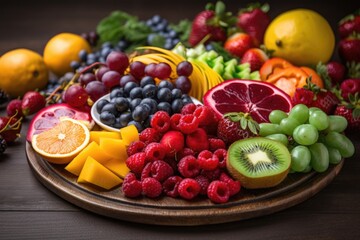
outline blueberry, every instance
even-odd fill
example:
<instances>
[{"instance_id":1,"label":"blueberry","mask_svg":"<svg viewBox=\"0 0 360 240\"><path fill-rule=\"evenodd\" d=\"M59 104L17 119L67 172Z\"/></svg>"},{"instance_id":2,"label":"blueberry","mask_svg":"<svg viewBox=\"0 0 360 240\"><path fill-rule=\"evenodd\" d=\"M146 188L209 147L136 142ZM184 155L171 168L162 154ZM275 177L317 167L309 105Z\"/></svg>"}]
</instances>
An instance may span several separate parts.
<instances>
[{"instance_id":1,"label":"blueberry","mask_svg":"<svg viewBox=\"0 0 360 240\"><path fill-rule=\"evenodd\" d=\"M172 97L172 99L176 99L181 98L182 94L182 91L180 89L176 88L175 88L171 91Z\"/></svg>"},{"instance_id":2,"label":"blueberry","mask_svg":"<svg viewBox=\"0 0 360 240\"><path fill-rule=\"evenodd\" d=\"M170 114L170 115L172 114L171 105L169 102L160 102L157 106L158 111L164 111Z\"/></svg>"},{"instance_id":3,"label":"blueberry","mask_svg":"<svg viewBox=\"0 0 360 240\"><path fill-rule=\"evenodd\" d=\"M144 129L141 123L134 120L131 121L127 124L129 125L133 125L137 128L138 132L140 132Z\"/></svg>"},{"instance_id":4,"label":"blueberry","mask_svg":"<svg viewBox=\"0 0 360 240\"><path fill-rule=\"evenodd\" d=\"M127 41L125 40L121 40L117 43L117 47L118 47L120 51L124 51L128 46L129 45Z\"/></svg>"},{"instance_id":5,"label":"blueberry","mask_svg":"<svg viewBox=\"0 0 360 240\"><path fill-rule=\"evenodd\" d=\"M119 121L120 123L123 127L128 125L129 122L133 120L132 117L132 113L130 112L124 112L126 113L122 113L119 117Z\"/></svg>"},{"instance_id":6,"label":"blueberry","mask_svg":"<svg viewBox=\"0 0 360 240\"><path fill-rule=\"evenodd\" d=\"M140 98L136 98L131 100L129 105L130 111L133 111L135 108L137 106L141 103L142 99Z\"/></svg>"},{"instance_id":7,"label":"blueberry","mask_svg":"<svg viewBox=\"0 0 360 240\"><path fill-rule=\"evenodd\" d=\"M100 121L106 125L111 126L115 123L115 119L116 119L114 114L108 111L103 111L100 115Z\"/></svg>"},{"instance_id":8,"label":"blueberry","mask_svg":"<svg viewBox=\"0 0 360 240\"><path fill-rule=\"evenodd\" d=\"M119 83L120 87L125 87L125 85L129 82L133 82L137 84L136 82L137 82L135 78L135 77L130 74L129 74L122 76L120 79Z\"/></svg>"},{"instance_id":9,"label":"blueberry","mask_svg":"<svg viewBox=\"0 0 360 240\"><path fill-rule=\"evenodd\" d=\"M101 101L100 99L98 103L97 101L96 108L97 112L100 114L102 110L102 109L105 105L109 103L110 102L106 99L101 99Z\"/></svg>"},{"instance_id":10,"label":"blueberry","mask_svg":"<svg viewBox=\"0 0 360 240\"><path fill-rule=\"evenodd\" d=\"M136 121L141 122L145 120L150 114L150 106L146 104L141 104L137 106L132 113L132 118Z\"/></svg>"},{"instance_id":11,"label":"blueberry","mask_svg":"<svg viewBox=\"0 0 360 240\"><path fill-rule=\"evenodd\" d=\"M171 108L173 113L179 113L184 105L182 100L180 99L175 99L171 104Z\"/></svg>"},{"instance_id":12,"label":"blueberry","mask_svg":"<svg viewBox=\"0 0 360 240\"><path fill-rule=\"evenodd\" d=\"M183 105L190 104L188 103L193 103L192 99L191 98L188 94L184 94L181 96L182 102L183 100Z\"/></svg>"},{"instance_id":13,"label":"blueberry","mask_svg":"<svg viewBox=\"0 0 360 240\"><path fill-rule=\"evenodd\" d=\"M159 89L157 93L157 97L160 102L171 102L172 97L171 90L168 88L162 88L160 89Z\"/></svg>"},{"instance_id":14,"label":"blueberry","mask_svg":"<svg viewBox=\"0 0 360 240\"><path fill-rule=\"evenodd\" d=\"M112 48L113 46L111 42L104 42L101 46L101 48L106 48L107 47Z\"/></svg>"},{"instance_id":15,"label":"blueberry","mask_svg":"<svg viewBox=\"0 0 360 240\"><path fill-rule=\"evenodd\" d=\"M119 129L123 127L125 127L121 124L120 119L119 117L115 119L115 123L111 126L114 128Z\"/></svg>"},{"instance_id":16,"label":"blueberry","mask_svg":"<svg viewBox=\"0 0 360 240\"><path fill-rule=\"evenodd\" d=\"M162 80L164 81L160 81L159 85L158 83L158 87L159 89L163 88L167 88L171 90L174 88L174 85L170 82L166 80Z\"/></svg>"},{"instance_id":17,"label":"blueberry","mask_svg":"<svg viewBox=\"0 0 360 240\"><path fill-rule=\"evenodd\" d=\"M82 62L86 62L86 61L88 57L88 52L84 49L80 50L80 51L78 55L80 59Z\"/></svg>"},{"instance_id":18,"label":"blueberry","mask_svg":"<svg viewBox=\"0 0 360 240\"><path fill-rule=\"evenodd\" d=\"M75 70L79 68L81 66L81 62L80 64L79 62L74 60L75 61L71 61L70 66L71 68Z\"/></svg>"},{"instance_id":19,"label":"blueberry","mask_svg":"<svg viewBox=\"0 0 360 240\"><path fill-rule=\"evenodd\" d=\"M131 99L138 98L142 98L143 96L142 92L142 88L140 87L135 87L130 91L129 96Z\"/></svg>"},{"instance_id":20,"label":"blueberry","mask_svg":"<svg viewBox=\"0 0 360 240\"><path fill-rule=\"evenodd\" d=\"M105 58L106 59L109 54L112 50L111 48L107 47L103 48L102 47L100 54L100 56Z\"/></svg>"},{"instance_id":21,"label":"blueberry","mask_svg":"<svg viewBox=\"0 0 360 240\"><path fill-rule=\"evenodd\" d=\"M132 89L139 86L136 82L132 81L128 82L124 85L124 93L127 95L125 96L130 96L130 93ZM126 76L121 77L123 78Z\"/></svg>"},{"instance_id":22,"label":"blueberry","mask_svg":"<svg viewBox=\"0 0 360 240\"><path fill-rule=\"evenodd\" d=\"M157 93L157 86L155 85L150 84L145 86L142 89L142 96L145 98L155 98Z\"/></svg>"},{"instance_id":23,"label":"blueberry","mask_svg":"<svg viewBox=\"0 0 360 240\"><path fill-rule=\"evenodd\" d=\"M129 106L129 102L127 98L123 97L116 97L114 103L116 108L118 112L123 112L127 110L128 110Z\"/></svg>"},{"instance_id":24,"label":"blueberry","mask_svg":"<svg viewBox=\"0 0 360 240\"><path fill-rule=\"evenodd\" d=\"M110 102L111 103L108 103L102 107L101 112L101 113L104 112L109 112L113 114L114 115L116 115L118 113L116 109L115 104Z\"/></svg>"},{"instance_id":25,"label":"blueberry","mask_svg":"<svg viewBox=\"0 0 360 240\"><path fill-rule=\"evenodd\" d=\"M123 97L124 95L124 89L119 87L115 87L117 88L112 89L110 93L110 99L116 98L119 97Z\"/></svg>"},{"instance_id":26,"label":"blueberry","mask_svg":"<svg viewBox=\"0 0 360 240\"><path fill-rule=\"evenodd\" d=\"M150 106L150 114L154 114L157 110L157 101L155 99L149 98L145 98L143 99L142 99L140 104L146 104Z\"/></svg>"},{"instance_id":27,"label":"blueberry","mask_svg":"<svg viewBox=\"0 0 360 240\"><path fill-rule=\"evenodd\" d=\"M152 77L148 76L144 76L140 81L140 87L143 87L150 84L153 85L155 85L155 81Z\"/></svg>"}]
</instances>

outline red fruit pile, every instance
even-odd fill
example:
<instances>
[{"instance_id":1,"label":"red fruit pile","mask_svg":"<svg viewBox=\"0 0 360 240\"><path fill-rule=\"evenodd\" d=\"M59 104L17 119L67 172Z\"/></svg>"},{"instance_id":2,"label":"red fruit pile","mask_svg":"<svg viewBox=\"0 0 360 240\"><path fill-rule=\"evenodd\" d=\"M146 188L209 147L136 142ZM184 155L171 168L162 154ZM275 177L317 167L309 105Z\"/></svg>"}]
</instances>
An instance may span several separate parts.
<instances>
[{"instance_id":1,"label":"red fruit pile","mask_svg":"<svg viewBox=\"0 0 360 240\"><path fill-rule=\"evenodd\" d=\"M188 200L203 196L207 196L213 203L223 203L228 202L229 198L239 192L241 187L240 182L233 179L228 175L226 168L226 158L227 152L225 143L214 135L214 130L210 129L216 129L217 120L212 110L206 106L191 104L186 105L182 108L181 113L170 115L163 111L156 112L151 120L150 127L143 130L139 136L139 140L130 144L127 150L128 156L126 163L131 172L125 178L122 187L123 194L128 197L136 197L145 196L151 198L156 198L162 195L177 198L177 197Z\"/></svg>"}]
</instances>

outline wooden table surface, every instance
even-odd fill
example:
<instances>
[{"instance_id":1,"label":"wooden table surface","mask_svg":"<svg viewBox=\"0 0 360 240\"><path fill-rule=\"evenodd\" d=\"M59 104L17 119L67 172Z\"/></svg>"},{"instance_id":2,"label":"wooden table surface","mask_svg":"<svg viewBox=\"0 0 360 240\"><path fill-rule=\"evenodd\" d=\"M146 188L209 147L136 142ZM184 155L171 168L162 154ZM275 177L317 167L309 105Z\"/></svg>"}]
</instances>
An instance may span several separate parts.
<instances>
[{"instance_id":1,"label":"wooden table surface","mask_svg":"<svg viewBox=\"0 0 360 240\"><path fill-rule=\"evenodd\" d=\"M30 121L26 120L21 131L22 137L15 143L8 147L5 154L0 157L0 239L235 239L360 239L360 136L350 136L356 146L356 152L354 156L346 160L342 171L328 186L307 201L277 213L253 219L217 225L188 227L158 226L132 223L101 216L82 209L64 200L43 186L36 178L28 164L25 151L25 136ZM109 0L95 1L65 1L41 1L8 1L0 6L0 55L11 49L23 47L32 49L41 53L46 41L55 34L68 31L78 33L94 30L97 22L114 10L120 9L145 19L157 13L175 22L183 18L192 18L204 5L207 1L181 1L177 2L161 1L113 1ZM289 1L285 4L280 1L271 1L271 17L285 10L298 7L307 7L318 11L326 17L335 29L338 20L360 6L340 1L330 2L326 4L313 1ZM233 12L250 1L226 1ZM0 109L1 116L5 115L4 109Z\"/></svg>"}]
</instances>

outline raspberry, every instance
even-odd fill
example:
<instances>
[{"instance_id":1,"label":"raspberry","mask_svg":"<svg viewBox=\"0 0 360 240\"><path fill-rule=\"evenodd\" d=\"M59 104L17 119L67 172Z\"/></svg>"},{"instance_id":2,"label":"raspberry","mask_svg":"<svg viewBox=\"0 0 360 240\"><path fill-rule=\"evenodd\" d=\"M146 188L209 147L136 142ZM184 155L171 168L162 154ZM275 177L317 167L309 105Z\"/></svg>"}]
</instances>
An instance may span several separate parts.
<instances>
[{"instance_id":1,"label":"raspberry","mask_svg":"<svg viewBox=\"0 0 360 240\"><path fill-rule=\"evenodd\" d=\"M151 168L152 162L148 162L143 169L141 173L140 179L143 180L146 178L151 177Z\"/></svg>"},{"instance_id":2,"label":"raspberry","mask_svg":"<svg viewBox=\"0 0 360 240\"><path fill-rule=\"evenodd\" d=\"M188 104L187 104L184 106L183 107L181 110L181 114L183 115L188 114L193 114L197 107L194 103L190 103Z\"/></svg>"},{"instance_id":3,"label":"raspberry","mask_svg":"<svg viewBox=\"0 0 360 240\"><path fill-rule=\"evenodd\" d=\"M218 168L214 169L216 170L201 170L200 175L202 175L208 178L210 182L211 181L218 180L222 171Z\"/></svg>"},{"instance_id":4,"label":"raspberry","mask_svg":"<svg viewBox=\"0 0 360 240\"><path fill-rule=\"evenodd\" d=\"M214 170L218 167L219 161L218 157L208 150L202 150L198 155L198 162L201 169L208 170Z\"/></svg>"},{"instance_id":5,"label":"raspberry","mask_svg":"<svg viewBox=\"0 0 360 240\"><path fill-rule=\"evenodd\" d=\"M216 138L209 138L209 150L213 152L217 150L218 149L225 149L226 147L225 143L222 139Z\"/></svg>"},{"instance_id":6,"label":"raspberry","mask_svg":"<svg viewBox=\"0 0 360 240\"><path fill-rule=\"evenodd\" d=\"M140 196L142 192L142 185L140 181L136 179L136 178L135 174L130 172L126 175L122 184L122 190L123 192L126 197L134 198Z\"/></svg>"},{"instance_id":7,"label":"raspberry","mask_svg":"<svg viewBox=\"0 0 360 240\"><path fill-rule=\"evenodd\" d=\"M218 163L219 168L226 168L226 162L227 154L227 150L224 148L219 148L221 149L217 149L213 154L217 156L219 160L219 165Z\"/></svg>"},{"instance_id":8,"label":"raspberry","mask_svg":"<svg viewBox=\"0 0 360 240\"><path fill-rule=\"evenodd\" d=\"M164 111L157 111L153 116L150 122L151 127L158 131L158 132L163 133L167 131L170 127L170 117L168 113Z\"/></svg>"},{"instance_id":9,"label":"raspberry","mask_svg":"<svg viewBox=\"0 0 360 240\"><path fill-rule=\"evenodd\" d=\"M130 156L126 159L126 164L129 169L136 174L140 175L145 165L146 155L144 152L139 152L141 153L136 153Z\"/></svg>"},{"instance_id":10,"label":"raspberry","mask_svg":"<svg viewBox=\"0 0 360 240\"><path fill-rule=\"evenodd\" d=\"M159 142L159 141L161 138L161 134L153 128L149 127L150 128L145 128L139 135L139 140L145 143L146 144L148 144L152 142Z\"/></svg>"},{"instance_id":11,"label":"raspberry","mask_svg":"<svg viewBox=\"0 0 360 240\"><path fill-rule=\"evenodd\" d=\"M181 132L185 134L189 134L192 133L198 128L199 122L198 118L191 114L184 114L186 115L182 115L179 121L179 122L178 126Z\"/></svg>"},{"instance_id":12,"label":"raspberry","mask_svg":"<svg viewBox=\"0 0 360 240\"><path fill-rule=\"evenodd\" d=\"M194 178L199 184L201 188L200 193L198 194L205 195L207 194L207 189L209 185L210 181L209 183L208 177L207 179L206 177L202 175L199 175Z\"/></svg>"},{"instance_id":13,"label":"raspberry","mask_svg":"<svg viewBox=\"0 0 360 240\"><path fill-rule=\"evenodd\" d=\"M182 180L183 179L179 176L171 176L165 180L162 185L163 186L163 190L164 192L167 196L175 198L179 196L178 189L179 184Z\"/></svg>"},{"instance_id":14,"label":"raspberry","mask_svg":"<svg viewBox=\"0 0 360 240\"><path fill-rule=\"evenodd\" d=\"M187 147L191 149L196 153L198 153L202 151L203 150L207 150L209 149L209 145L208 136L205 130L201 128L197 128L193 133L187 135L185 140L186 146Z\"/></svg>"},{"instance_id":15,"label":"raspberry","mask_svg":"<svg viewBox=\"0 0 360 240\"><path fill-rule=\"evenodd\" d=\"M200 169L199 164L197 160L194 156L188 155L190 156L186 156L179 161L178 165L178 169L180 173L183 177L192 178L198 175L200 171Z\"/></svg>"},{"instance_id":16,"label":"raspberry","mask_svg":"<svg viewBox=\"0 0 360 240\"><path fill-rule=\"evenodd\" d=\"M162 182L166 179L174 174L173 168L167 163L165 161L159 160L155 160L157 161L152 162L151 169L151 176L156 179L160 182Z\"/></svg>"},{"instance_id":17,"label":"raspberry","mask_svg":"<svg viewBox=\"0 0 360 240\"><path fill-rule=\"evenodd\" d=\"M223 173L220 174L219 180L224 182L227 183L227 184L229 188L230 196L232 196L240 192L241 186L241 182L233 179L227 174L223 172Z\"/></svg>"},{"instance_id":18,"label":"raspberry","mask_svg":"<svg viewBox=\"0 0 360 240\"><path fill-rule=\"evenodd\" d=\"M214 116L213 117L213 113L210 107L202 105L203 106L198 106L195 110L193 114L199 119L199 126L206 126L210 124Z\"/></svg>"},{"instance_id":19,"label":"raspberry","mask_svg":"<svg viewBox=\"0 0 360 240\"><path fill-rule=\"evenodd\" d=\"M151 161L164 159L166 153L165 151L165 147L161 144L156 142L152 142L145 147L144 151L146 155L146 161L151 162Z\"/></svg>"},{"instance_id":20,"label":"raspberry","mask_svg":"<svg viewBox=\"0 0 360 240\"><path fill-rule=\"evenodd\" d=\"M230 195L230 193L228 185L226 183L219 180L215 180L210 183L208 187L207 192L208 197L212 202L217 203L224 203L228 202Z\"/></svg>"},{"instance_id":21,"label":"raspberry","mask_svg":"<svg viewBox=\"0 0 360 240\"><path fill-rule=\"evenodd\" d=\"M176 130L180 130L179 126L178 126L180 122L180 119L182 115L180 113L176 113L174 114L170 117L170 121L171 129Z\"/></svg>"},{"instance_id":22,"label":"raspberry","mask_svg":"<svg viewBox=\"0 0 360 240\"><path fill-rule=\"evenodd\" d=\"M146 146L144 142L140 141L135 141L131 143L130 144L127 148L127 155L130 156L136 153L141 152L144 150L145 146Z\"/></svg>"},{"instance_id":23,"label":"raspberry","mask_svg":"<svg viewBox=\"0 0 360 240\"><path fill-rule=\"evenodd\" d=\"M179 183L178 190L180 197L181 197L188 200L194 199L195 197L199 195L201 189L200 185L195 179L189 178L185 178Z\"/></svg>"},{"instance_id":24,"label":"raspberry","mask_svg":"<svg viewBox=\"0 0 360 240\"><path fill-rule=\"evenodd\" d=\"M195 154L195 152L191 149L186 147L184 148L177 153L176 157L177 159L181 159L186 156L190 155L194 156Z\"/></svg>"},{"instance_id":25,"label":"raspberry","mask_svg":"<svg viewBox=\"0 0 360 240\"><path fill-rule=\"evenodd\" d=\"M150 198L155 198L161 195L162 191L162 186L160 182L154 178L150 177L143 179L141 183L142 183L142 191L144 195Z\"/></svg>"}]
</instances>

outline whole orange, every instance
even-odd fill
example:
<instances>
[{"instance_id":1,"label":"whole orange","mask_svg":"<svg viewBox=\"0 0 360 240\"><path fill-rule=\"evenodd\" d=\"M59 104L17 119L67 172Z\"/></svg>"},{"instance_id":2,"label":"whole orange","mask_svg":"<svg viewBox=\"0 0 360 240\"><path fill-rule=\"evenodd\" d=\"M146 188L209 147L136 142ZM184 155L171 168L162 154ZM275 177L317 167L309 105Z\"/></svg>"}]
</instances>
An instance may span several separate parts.
<instances>
[{"instance_id":1,"label":"whole orange","mask_svg":"<svg viewBox=\"0 0 360 240\"><path fill-rule=\"evenodd\" d=\"M79 52L82 50L86 50L88 53L91 52L91 47L89 43L85 39L79 35L71 33L61 33L54 36L49 40L45 46L43 54L44 60L46 64L51 71L58 76L63 76L65 73L73 71L70 65L72 61L80 61Z\"/></svg>"}]
</instances>

